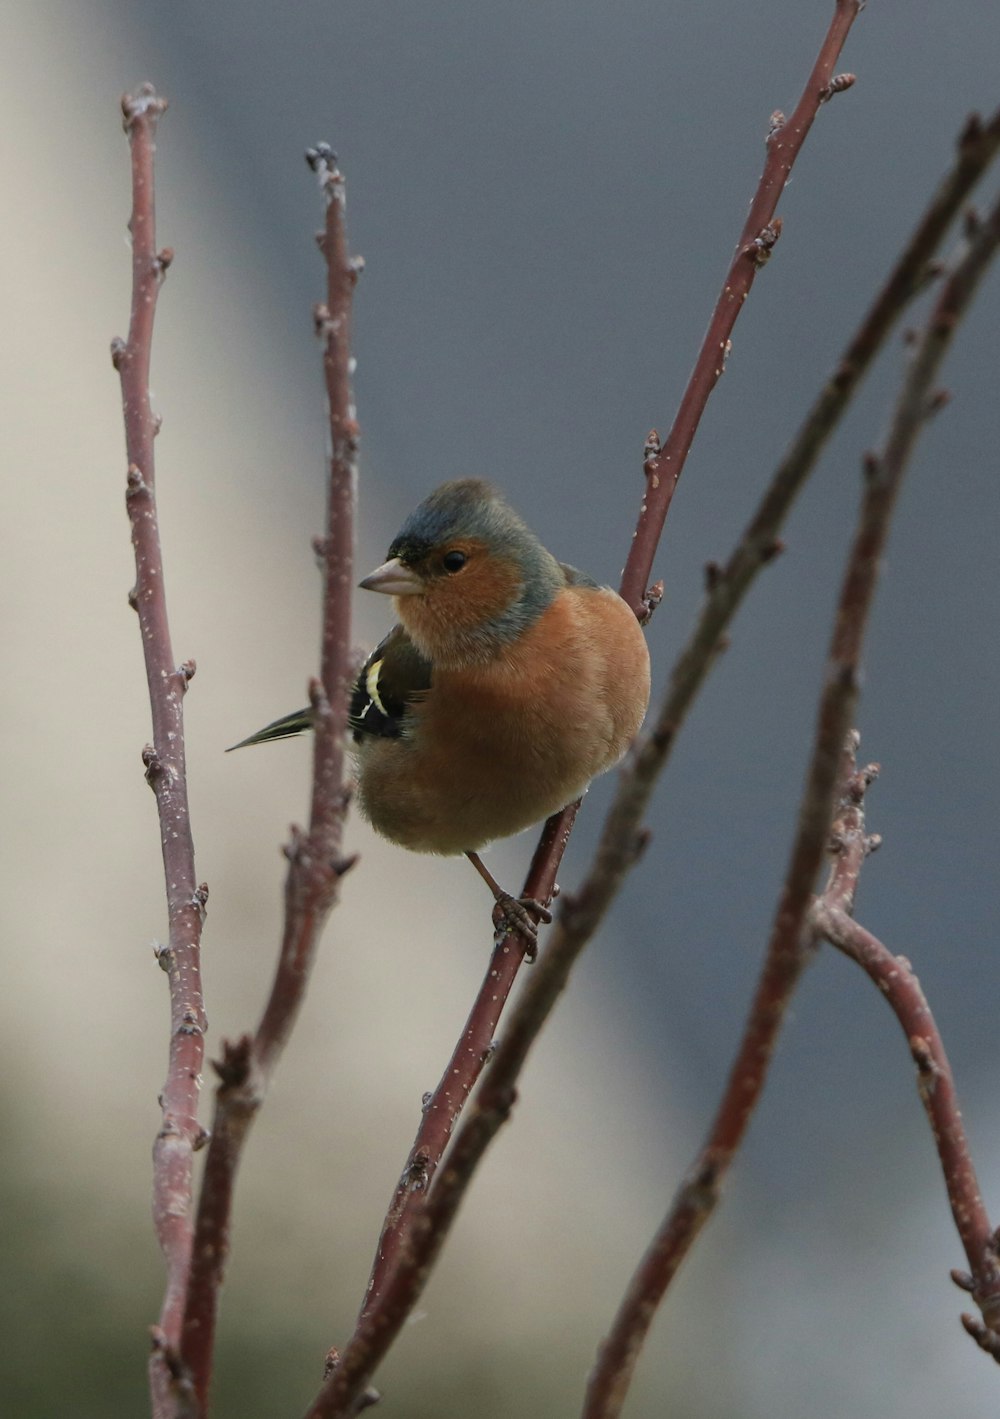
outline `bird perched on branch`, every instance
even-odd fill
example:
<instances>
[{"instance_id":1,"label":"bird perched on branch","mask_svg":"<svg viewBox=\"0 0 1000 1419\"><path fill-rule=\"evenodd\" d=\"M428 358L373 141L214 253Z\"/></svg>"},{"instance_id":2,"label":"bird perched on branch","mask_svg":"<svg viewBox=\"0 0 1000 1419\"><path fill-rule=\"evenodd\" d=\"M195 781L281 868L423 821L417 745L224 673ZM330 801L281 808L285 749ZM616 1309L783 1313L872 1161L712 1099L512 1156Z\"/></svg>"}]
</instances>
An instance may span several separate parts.
<instances>
[{"instance_id":1,"label":"bird perched on branch","mask_svg":"<svg viewBox=\"0 0 1000 1419\"><path fill-rule=\"evenodd\" d=\"M359 584L363 588L393 596L398 622L370 655L354 683L349 712L357 759L357 789L361 812L381 835L413 851L468 856L489 886L505 918L533 938L535 929L526 905L549 917L535 902L520 904L500 888L477 855L480 848L541 821L580 797L592 779L619 761L640 727L649 699L649 658L643 634L631 609L612 589L557 561L488 482L471 479L443 483L416 508L388 549L388 560ZM270 724L233 748L295 735L311 726L311 711L303 710Z\"/></svg>"}]
</instances>

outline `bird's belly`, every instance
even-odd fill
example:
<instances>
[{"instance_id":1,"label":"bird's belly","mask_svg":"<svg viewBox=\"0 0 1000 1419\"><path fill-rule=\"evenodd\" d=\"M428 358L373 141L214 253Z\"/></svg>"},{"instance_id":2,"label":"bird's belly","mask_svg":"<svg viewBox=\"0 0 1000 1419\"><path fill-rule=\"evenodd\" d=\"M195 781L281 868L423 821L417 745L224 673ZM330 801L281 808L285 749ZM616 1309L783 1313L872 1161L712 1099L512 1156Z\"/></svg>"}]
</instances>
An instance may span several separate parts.
<instances>
[{"instance_id":1,"label":"bird's belly","mask_svg":"<svg viewBox=\"0 0 1000 1419\"><path fill-rule=\"evenodd\" d=\"M582 793L593 775L563 756L540 758L526 741L507 743L495 719L482 737L473 733L451 734L444 758L399 739L361 747L358 800L363 814L380 834L412 850L449 855L478 849L490 842L520 832L556 812Z\"/></svg>"}]
</instances>

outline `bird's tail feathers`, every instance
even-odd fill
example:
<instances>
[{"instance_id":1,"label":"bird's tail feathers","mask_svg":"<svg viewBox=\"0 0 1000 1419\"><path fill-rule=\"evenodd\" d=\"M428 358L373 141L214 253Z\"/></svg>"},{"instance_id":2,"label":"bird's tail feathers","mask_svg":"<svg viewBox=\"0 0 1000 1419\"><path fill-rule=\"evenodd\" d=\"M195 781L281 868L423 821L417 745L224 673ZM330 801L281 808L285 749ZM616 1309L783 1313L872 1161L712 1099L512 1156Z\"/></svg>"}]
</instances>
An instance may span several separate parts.
<instances>
[{"instance_id":1,"label":"bird's tail feathers","mask_svg":"<svg viewBox=\"0 0 1000 1419\"><path fill-rule=\"evenodd\" d=\"M229 747L227 753L239 748L291 737L311 729L313 725L312 708L305 708L292 713L270 723L243 740Z\"/></svg>"}]
</instances>

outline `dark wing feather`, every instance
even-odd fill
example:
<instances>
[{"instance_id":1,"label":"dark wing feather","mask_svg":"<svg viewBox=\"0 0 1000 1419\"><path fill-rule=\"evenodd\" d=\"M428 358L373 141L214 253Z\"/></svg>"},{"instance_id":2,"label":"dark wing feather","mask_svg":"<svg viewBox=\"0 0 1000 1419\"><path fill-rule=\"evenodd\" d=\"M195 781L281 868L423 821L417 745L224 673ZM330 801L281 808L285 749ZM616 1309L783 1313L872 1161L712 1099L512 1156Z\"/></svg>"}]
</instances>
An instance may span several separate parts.
<instances>
[{"instance_id":1,"label":"dark wing feather","mask_svg":"<svg viewBox=\"0 0 1000 1419\"><path fill-rule=\"evenodd\" d=\"M353 688L348 718L356 742L368 736L398 738L403 731L406 714L413 702L431 687L431 664L417 649L401 625L396 625L370 655L358 675Z\"/></svg>"}]
</instances>

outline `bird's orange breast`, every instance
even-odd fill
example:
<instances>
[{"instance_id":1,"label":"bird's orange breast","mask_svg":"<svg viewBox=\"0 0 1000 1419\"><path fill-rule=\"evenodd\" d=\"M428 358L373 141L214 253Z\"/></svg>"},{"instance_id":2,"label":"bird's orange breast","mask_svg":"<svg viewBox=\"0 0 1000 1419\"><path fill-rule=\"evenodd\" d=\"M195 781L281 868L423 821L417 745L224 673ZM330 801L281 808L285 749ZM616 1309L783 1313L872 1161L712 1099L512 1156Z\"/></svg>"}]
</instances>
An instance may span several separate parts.
<instances>
[{"instance_id":1,"label":"bird's orange breast","mask_svg":"<svg viewBox=\"0 0 1000 1419\"><path fill-rule=\"evenodd\" d=\"M381 834L414 850L450 854L473 850L539 822L580 795L592 779L618 761L639 729L649 698L649 662L644 636L629 607L609 588L574 587L561 591L532 626L485 664L434 671L432 688L412 711L411 731L401 739L374 740L359 746L359 795L362 810Z\"/></svg>"}]
</instances>

